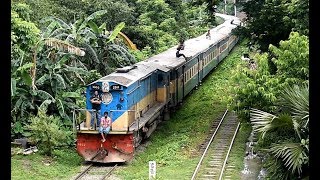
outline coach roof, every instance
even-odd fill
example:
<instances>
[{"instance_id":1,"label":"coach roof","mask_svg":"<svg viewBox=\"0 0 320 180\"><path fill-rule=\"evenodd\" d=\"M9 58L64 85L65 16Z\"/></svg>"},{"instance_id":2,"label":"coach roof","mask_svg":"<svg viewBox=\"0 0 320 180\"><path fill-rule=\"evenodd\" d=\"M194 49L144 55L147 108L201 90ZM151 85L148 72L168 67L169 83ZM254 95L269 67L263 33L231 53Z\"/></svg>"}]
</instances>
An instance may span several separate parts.
<instances>
[{"instance_id":1,"label":"coach roof","mask_svg":"<svg viewBox=\"0 0 320 180\"><path fill-rule=\"evenodd\" d=\"M167 68L158 64L153 63L151 62L141 61L131 66L127 66L122 68L118 68L116 71L93 82L87 85L90 85L99 82L113 82L127 87L131 85L133 83L148 76L154 72L158 70L165 72L168 72L170 69Z\"/></svg>"}]
</instances>

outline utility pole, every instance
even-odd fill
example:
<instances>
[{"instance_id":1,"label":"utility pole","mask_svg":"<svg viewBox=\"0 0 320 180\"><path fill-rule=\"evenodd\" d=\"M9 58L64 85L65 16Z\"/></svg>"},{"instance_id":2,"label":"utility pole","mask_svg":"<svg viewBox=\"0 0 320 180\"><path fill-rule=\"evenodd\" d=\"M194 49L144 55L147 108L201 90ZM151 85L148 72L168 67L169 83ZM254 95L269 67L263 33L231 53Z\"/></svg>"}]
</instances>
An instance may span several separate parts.
<instances>
[{"instance_id":1,"label":"utility pole","mask_svg":"<svg viewBox=\"0 0 320 180\"><path fill-rule=\"evenodd\" d=\"M228 14L226 12L226 0L224 0L224 14Z\"/></svg>"},{"instance_id":2,"label":"utility pole","mask_svg":"<svg viewBox=\"0 0 320 180\"><path fill-rule=\"evenodd\" d=\"M234 15L236 18L236 0L234 0Z\"/></svg>"}]
</instances>

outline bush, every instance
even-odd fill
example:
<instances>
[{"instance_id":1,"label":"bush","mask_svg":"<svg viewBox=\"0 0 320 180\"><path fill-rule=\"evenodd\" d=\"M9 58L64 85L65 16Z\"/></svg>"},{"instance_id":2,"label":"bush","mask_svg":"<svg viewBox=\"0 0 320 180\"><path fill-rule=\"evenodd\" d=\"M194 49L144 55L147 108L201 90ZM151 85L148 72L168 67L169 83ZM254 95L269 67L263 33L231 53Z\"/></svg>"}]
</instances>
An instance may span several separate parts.
<instances>
[{"instance_id":1,"label":"bush","mask_svg":"<svg viewBox=\"0 0 320 180\"><path fill-rule=\"evenodd\" d=\"M38 115L33 117L31 117L31 123L27 126L30 131L30 135L29 139L33 142L37 144L41 152L42 152L46 155L51 156L54 148L58 146L65 145L64 142L66 142L67 138L73 133L65 128L62 131L62 124L59 118L51 115L51 116L46 115L46 114L43 110L39 110Z\"/></svg>"}]
</instances>

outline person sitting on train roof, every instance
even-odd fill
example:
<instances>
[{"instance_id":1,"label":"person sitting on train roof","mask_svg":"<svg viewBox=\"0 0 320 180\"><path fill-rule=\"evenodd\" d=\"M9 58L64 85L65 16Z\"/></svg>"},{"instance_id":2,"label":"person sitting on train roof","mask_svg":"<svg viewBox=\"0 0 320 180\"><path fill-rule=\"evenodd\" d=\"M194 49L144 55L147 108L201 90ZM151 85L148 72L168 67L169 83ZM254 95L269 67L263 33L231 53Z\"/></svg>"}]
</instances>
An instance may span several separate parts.
<instances>
[{"instance_id":1,"label":"person sitting on train roof","mask_svg":"<svg viewBox=\"0 0 320 180\"><path fill-rule=\"evenodd\" d=\"M206 35L206 39L212 40L211 39L211 37L210 30L209 28Z\"/></svg>"},{"instance_id":2,"label":"person sitting on train roof","mask_svg":"<svg viewBox=\"0 0 320 180\"><path fill-rule=\"evenodd\" d=\"M100 124L101 122L99 129L99 133L101 134L102 138L102 142L105 142L106 140L106 135L109 133L111 128L111 123L112 123L111 119L108 115L108 114L107 110L105 113L104 111L104 116L101 117ZM107 134L105 135L103 134Z\"/></svg>"},{"instance_id":3,"label":"person sitting on train roof","mask_svg":"<svg viewBox=\"0 0 320 180\"><path fill-rule=\"evenodd\" d=\"M180 43L177 48L176 57L178 57L183 56L187 61L187 58L184 54L180 53L180 50L184 50L184 40L182 40L184 39L180 40Z\"/></svg>"},{"instance_id":4,"label":"person sitting on train roof","mask_svg":"<svg viewBox=\"0 0 320 180\"><path fill-rule=\"evenodd\" d=\"M90 111L91 115L91 120L90 125L91 125L90 129L93 129L94 125L94 120L96 116L98 122L97 123L99 126L100 115L101 103L102 99L97 90L95 90L93 95L90 97L90 101L92 104L92 111Z\"/></svg>"}]
</instances>

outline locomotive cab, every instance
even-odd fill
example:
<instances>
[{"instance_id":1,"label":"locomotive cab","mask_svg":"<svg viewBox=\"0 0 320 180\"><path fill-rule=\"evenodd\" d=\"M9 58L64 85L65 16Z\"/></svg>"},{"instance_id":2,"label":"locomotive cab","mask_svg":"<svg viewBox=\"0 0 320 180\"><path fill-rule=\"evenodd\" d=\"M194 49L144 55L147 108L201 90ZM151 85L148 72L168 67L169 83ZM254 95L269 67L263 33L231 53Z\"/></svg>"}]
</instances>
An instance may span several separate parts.
<instances>
[{"instance_id":1,"label":"locomotive cab","mask_svg":"<svg viewBox=\"0 0 320 180\"><path fill-rule=\"evenodd\" d=\"M87 127L83 129L88 129L89 126L90 128L90 123L92 116L96 113L98 113L98 115L93 117L95 120L95 124L92 130L96 130L99 125L96 117L100 118L104 113L104 112L108 112L112 120L111 131L118 130L119 130L118 124L114 124L114 120L119 119L117 118L126 111L127 103L125 95L126 89L126 87L120 84L113 82L100 80L92 83L87 86L86 95L86 120L85 127ZM94 91L98 91L98 93L101 98L100 110L96 112L93 108L92 110L92 104L90 100L91 96L93 95Z\"/></svg>"}]
</instances>

